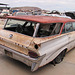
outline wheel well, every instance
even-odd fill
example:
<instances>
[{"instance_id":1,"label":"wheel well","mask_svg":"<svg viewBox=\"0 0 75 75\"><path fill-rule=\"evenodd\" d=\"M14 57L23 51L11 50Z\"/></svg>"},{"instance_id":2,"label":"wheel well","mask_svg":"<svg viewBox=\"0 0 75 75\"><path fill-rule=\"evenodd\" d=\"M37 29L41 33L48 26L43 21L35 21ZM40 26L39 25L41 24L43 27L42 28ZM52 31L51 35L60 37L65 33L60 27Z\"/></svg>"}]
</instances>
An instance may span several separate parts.
<instances>
[{"instance_id":1,"label":"wheel well","mask_svg":"<svg viewBox=\"0 0 75 75\"><path fill-rule=\"evenodd\" d=\"M65 54L67 52L67 48L62 51L66 50L65 51Z\"/></svg>"},{"instance_id":2,"label":"wheel well","mask_svg":"<svg viewBox=\"0 0 75 75\"><path fill-rule=\"evenodd\" d=\"M64 56L64 58L67 51L67 48L64 49L64 50L60 52L60 53L52 62L55 67L56 61L55 63L55 59L64 51L65 51Z\"/></svg>"}]
</instances>

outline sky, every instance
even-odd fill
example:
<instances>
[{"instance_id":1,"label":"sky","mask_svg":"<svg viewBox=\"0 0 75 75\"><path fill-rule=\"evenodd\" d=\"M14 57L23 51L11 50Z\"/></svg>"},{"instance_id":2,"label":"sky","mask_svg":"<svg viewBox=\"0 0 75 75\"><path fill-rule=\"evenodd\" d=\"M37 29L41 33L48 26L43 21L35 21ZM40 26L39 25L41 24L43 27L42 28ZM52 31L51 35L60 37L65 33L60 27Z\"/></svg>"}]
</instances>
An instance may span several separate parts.
<instances>
[{"instance_id":1,"label":"sky","mask_svg":"<svg viewBox=\"0 0 75 75\"><path fill-rule=\"evenodd\" d=\"M16 7L29 6L38 7L42 9L49 10L49 11L56 10L64 12L65 11L75 11L75 0L0 0L0 3L4 3L9 4L9 7Z\"/></svg>"}]
</instances>

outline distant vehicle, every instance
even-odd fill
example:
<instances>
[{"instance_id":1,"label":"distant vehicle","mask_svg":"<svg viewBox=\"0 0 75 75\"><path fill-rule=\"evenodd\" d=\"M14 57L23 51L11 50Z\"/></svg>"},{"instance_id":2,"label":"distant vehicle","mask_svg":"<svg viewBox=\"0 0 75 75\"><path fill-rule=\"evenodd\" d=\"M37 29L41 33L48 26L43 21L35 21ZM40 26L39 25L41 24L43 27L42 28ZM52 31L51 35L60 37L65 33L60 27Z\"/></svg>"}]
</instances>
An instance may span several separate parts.
<instances>
[{"instance_id":1,"label":"distant vehicle","mask_svg":"<svg viewBox=\"0 0 75 75\"><path fill-rule=\"evenodd\" d=\"M73 19L65 18L61 17L45 16L31 16L27 15L29 16L8 16L4 28L0 28L0 47L4 49L0 49L1 52L2 50L2 53L10 57L20 61L31 67L31 71L34 71L38 69L38 68L43 66L49 63L50 62L52 62L54 65L60 63L63 59L65 56L66 52L67 52L73 48L75 47L75 20Z\"/></svg>"},{"instance_id":2,"label":"distant vehicle","mask_svg":"<svg viewBox=\"0 0 75 75\"><path fill-rule=\"evenodd\" d=\"M46 16L53 16L58 17L69 18L71 19L71 17L65 15L53 14L42 14L43 17L43 15Z\"/></svg>"},{"instance_id":3,"label":"distant vehicle","mask_svg":"<svg viewBox=\"0 0 75 75\"><path fill-rule=\"evenodd\" d=\"M35 11L34 10L33 15L41 15L41 11Z\"/></svg>"},{"instance_id":4,"label":"distant vehicle","mask_svg":"<svg viewBox=\"0 0 75 75\"><path fill-rule=\"evenodd\" d=\"M32 12L26 12L27 15L33 15Z\"/></svg>"},{"instance_id":5,"label":"distant vehicle","mask_svg":"<svg viewBox=\"0 0 75 75\"><path fill-rule=\"evenodd\" d=\"M32 15L32 13L30 12L17 12L16 11L15 16L21 16L24 15L22 16L27 15Z\"/></svg>"},{"instance_id":6,"label":"distant vehicle","mask_svg":"<svg viewBox=\"0 0 75 75\"><path fill-rule=\"evenodd\" d=\"M47 14L44 15L48 16L52 16L61 17L68 18L72 18L68 16L63 13L58 12L60 11L54 10L53 11Z\"/></svg>"},{"instance_id":7,"label":"distant vehicle","mask_svg":"<svg viewBox=\"0 0 75 75\"><path fill-rule=\"evenodd\" d=\"M65 12L66 16L68 16L72 18L73 19L75 19L75 12Z\"/></svg>"},{"instance_id":8,"label":"distant vehicle","mask_svg":"<svg viewBox=\"0 0 75 75\"><path fill-rule=\"evenodd\" d=\"M11 15L9 12L9 10L5 10L5 9L0 13L0 17L5 17Z\"/></svg>"},{"instance_id":9,"label":"distant vehicle","mask_svg":"<svg viewBox=\"0 0 75 75\"><path fill-rule=\"evenodd\" d=\"M15 16L16 15L17 16L24 15L28 15L24 12L16 12Z\"/></svg>"},{"instance_id":10,"label":"distant vehicle","mask_svg":"<svg viewBox=\"0 0 75 75\"><path fill-rule=\"evenodd\" d=\"M61 17L66 18L70 18L71 20L71 17L64 15L53 14L49 14L52 16Z\"/></svg>"}]
</instances>

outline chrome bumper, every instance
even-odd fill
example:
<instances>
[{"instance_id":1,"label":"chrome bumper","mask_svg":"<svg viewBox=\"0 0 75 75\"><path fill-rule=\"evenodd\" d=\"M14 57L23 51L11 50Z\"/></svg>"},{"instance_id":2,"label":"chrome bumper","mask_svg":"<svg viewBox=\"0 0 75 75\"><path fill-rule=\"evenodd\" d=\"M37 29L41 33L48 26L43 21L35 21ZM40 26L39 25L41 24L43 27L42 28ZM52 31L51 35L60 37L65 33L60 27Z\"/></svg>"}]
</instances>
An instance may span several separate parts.
<instances>
[{"instance_id":1,"label":"chrome bumper","mask_svg":"<svg viewBox=\"0 0 75 75\"><path fill-rule=\"evenodd\" d=\"M20 61L24 63L29 66L31 66L31 71L34 71L38 69L40 64L45 56L46 55L41 56L38 58L32 58L24 54L18 52L14 50L4 46L0 45L0 47L3 49L0 49L0 50L2 53L3 54L4 54L15 59ZM8 54L6 53L9 52ZM11 53L11 54L10 55L10 53Z\"/></svg>"}]
</instances>

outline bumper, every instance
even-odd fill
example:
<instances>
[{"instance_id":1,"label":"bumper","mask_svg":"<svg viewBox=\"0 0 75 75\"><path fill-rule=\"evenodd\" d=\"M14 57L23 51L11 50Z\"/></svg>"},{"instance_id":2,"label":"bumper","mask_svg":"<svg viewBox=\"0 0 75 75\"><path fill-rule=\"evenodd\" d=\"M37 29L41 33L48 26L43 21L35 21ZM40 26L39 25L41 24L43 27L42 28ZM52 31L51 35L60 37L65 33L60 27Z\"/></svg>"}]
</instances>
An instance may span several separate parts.
<instances>
[{"instance_id":1,"label":"bumper","mask_svg":"<svg viewBox=\"0 0 75 75\"><path fill-rule=\"evenodd\" d=\"M0 50L2 53L3 54L4 54L15 59L20 61L24 63L29 66L31 66L31 71L33 71L37 70L40 66L39 66L45 56L46 55L41 56L38 58L32 58L28 56L13 50L4 46L0 45L0 47L3 49L0 49Z\"/></svg>"}]
</instances>

